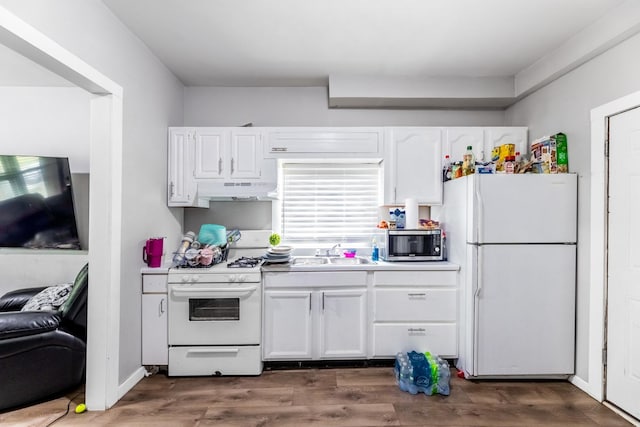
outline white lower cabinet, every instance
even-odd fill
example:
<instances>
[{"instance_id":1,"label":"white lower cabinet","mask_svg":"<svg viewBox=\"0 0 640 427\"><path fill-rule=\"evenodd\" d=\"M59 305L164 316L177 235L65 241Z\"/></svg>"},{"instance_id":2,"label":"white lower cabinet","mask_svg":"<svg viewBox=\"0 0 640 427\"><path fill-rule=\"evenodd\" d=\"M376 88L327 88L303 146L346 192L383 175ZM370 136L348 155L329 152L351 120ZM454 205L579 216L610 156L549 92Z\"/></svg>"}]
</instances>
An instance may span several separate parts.
<instances>
[{"instance_id":1,"label":"white lower cabinet","mask_svg":"<svg viewBox=\"0 0 640 427\"><path fill-rule=\"evenodd\" d=\"M441 357L454 358L458 357L457 292L457 271L379 271L374 273L372 314L371 353L373 357L382 358L393 357L397 352L414 350L422 352L428 351Z\"/></svg>"},{"instance_id":2,"label":"white lower cabinet","mask_svg":"<svg viewBox=\"0 0 640 427\"><path fill-rule=\"evenodd\" d=\"M265 273L263 346L264 352L264 360L300 360L365 358L367 354L367 293L366 282L367 272L315 272L311 274L301 273Z\"/></svg>"},{"instance_id":3,"label":"white lower cabinet","mask_svg":"<svg viewBox=\"0 0 640 427\"><path fill-rule=\"evenodd\" d=\"M367 290L363 289L324 290L316 293L321 301L321 307L319 321L319 352L320 358L366 358L367 309L366 300Z\"/></svg>"},{"instance_id":4,"label":"white lower cabinet","mask_svg":"<svg viewBox=\"0 0 640 427\"><path fill-rule=\"evenodd\" d=\"M312 359L312 291L273 291L269 290L264 292L264 339L263 346L265 359Z\"/></svg>"},{"instance_id":5,"label":"white lower cabinet","mask_svg":"<svg viewBox=\"0 0 640 427\"><path fill-rule=\"evenodd\" d=\"M168 334L167 295L167 274L142 274L142 281L143 286L142 301L142 365L168 365Z\"/></svg>"}]
</instances>

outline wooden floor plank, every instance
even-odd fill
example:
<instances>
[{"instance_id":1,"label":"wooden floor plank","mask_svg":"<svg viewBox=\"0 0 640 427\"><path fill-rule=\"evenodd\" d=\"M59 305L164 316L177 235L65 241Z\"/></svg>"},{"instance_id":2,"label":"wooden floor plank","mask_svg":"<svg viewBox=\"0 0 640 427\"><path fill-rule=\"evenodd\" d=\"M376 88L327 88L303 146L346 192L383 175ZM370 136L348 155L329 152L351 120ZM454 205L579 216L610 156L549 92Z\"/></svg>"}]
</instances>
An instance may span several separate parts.
<instances>
[{"instance_id":1,"label":"wooden floor plank","mask_svg":"<svg viewBox=\"0 0 640 427\"><path fill-rule=\"evenodd\" d=\"M446 426L458 426L465 425L498 427L503 426L527 425L532 426L596 426L597 424L583 413L573 408L568 408L560 404L534 405L491 404L429 405L421 406L401 404L394 404L397 415L402 425L413 425L431 423Z\"/></svg>"},{"instance_id":2,"label":"wooden floor plank","mask_svg":"<svg viewBox=\"0 0 640 427\"><path fill-rule=\"evenodd\" d=\"M208 410L204 419L197 425L206 426L212 425L219 426L238 426L285 427L289 426L296 427L305 426L342 427L381 426L400 426L392 404L360 404L358 405L333 405L295 406L280 408L259 408L255 407L220 409L216 408Z\"/></svg>"},{"instance_id":3,"label":"wooden floor plank","mask_svg":"<svg viewBox=\"0 0 640 427\"><path fill-rule=\"evenodd\" d=\"M62 397L28 407L0 413L0 426L42 427L64 413L71 398L70 413L53 426L168 426L175 427L216 426L297 426L308 427L320 426L369 427L392 426L414 427L519 426L626 426L631 425L611 410L566 381L472 381L458 378L452 369L450 396L415 394L400 391L396 384L393 369L389 367L369 367L365 368L321 368L265 371L261 376L223 377L168 377L164 372L144 378L110 410L74 414L73 409L85 399L81 389Z\"/></svg>"}]
</instances>

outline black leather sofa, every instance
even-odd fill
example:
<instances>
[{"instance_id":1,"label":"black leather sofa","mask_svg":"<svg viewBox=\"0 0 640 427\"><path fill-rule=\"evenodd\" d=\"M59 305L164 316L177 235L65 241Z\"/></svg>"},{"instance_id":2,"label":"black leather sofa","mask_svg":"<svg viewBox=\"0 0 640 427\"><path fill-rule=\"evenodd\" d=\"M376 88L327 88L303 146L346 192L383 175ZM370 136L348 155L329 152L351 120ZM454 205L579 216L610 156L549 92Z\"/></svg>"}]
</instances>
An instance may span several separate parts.
<instances>
[{"instance_id":1,"label":"black leather sofa","mask_svg":"<svg viewBox=\"0 0 640 427\"><path fill-rule=\"evenodd\" d=\"M85 265L76 278L68 298L58 311L19 311L29 299L45 288L33 288L11 291L0 298L0 410L21 406L55 397L83 383L85 374L88 279L88 265Z\"/></svg>"}]
</instances>

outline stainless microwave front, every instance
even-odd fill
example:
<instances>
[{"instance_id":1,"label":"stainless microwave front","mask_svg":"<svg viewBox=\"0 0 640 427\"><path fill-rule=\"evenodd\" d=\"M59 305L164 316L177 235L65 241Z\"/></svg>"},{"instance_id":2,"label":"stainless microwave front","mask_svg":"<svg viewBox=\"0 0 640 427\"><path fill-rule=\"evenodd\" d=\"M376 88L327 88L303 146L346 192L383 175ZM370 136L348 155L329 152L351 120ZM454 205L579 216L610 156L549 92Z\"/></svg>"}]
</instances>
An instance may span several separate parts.
<instances>
[{"instance_id":1,"label":"stainless microwave front","mask_svg":"<svg viewBox=\"0 0 640 427\"><path fill-rule=\"evenodd\" d=\"M395 230L386 230L385 237L385 249L382 255L383 260L388 261L442 261L444 252L442 234L440 229L433 230L411 229L397 229Z\"/></svg>"}]
</instances>

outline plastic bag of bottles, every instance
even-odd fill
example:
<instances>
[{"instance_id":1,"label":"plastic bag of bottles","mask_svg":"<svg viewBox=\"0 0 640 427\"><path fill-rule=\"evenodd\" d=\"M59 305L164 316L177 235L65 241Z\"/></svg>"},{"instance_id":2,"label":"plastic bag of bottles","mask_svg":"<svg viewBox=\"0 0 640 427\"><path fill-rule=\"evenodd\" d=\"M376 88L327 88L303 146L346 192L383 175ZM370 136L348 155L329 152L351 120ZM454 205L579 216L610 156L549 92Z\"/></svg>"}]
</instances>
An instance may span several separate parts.
<instances>
[{"instance_id":1,"label":"plastic bag of bottles","mask_svg":"<svg viewBox=\"0 0 640 427\"><path fill-rule=\"evenodd\" d=\"M450 395L450 369L447 361L428 352L422 353L412 351L408 353L399 352L396 357L394 370L397 384L401 390L414 394L421 392L427 395L439 394L446 395Z\"/></svg>"}]
</instances>

